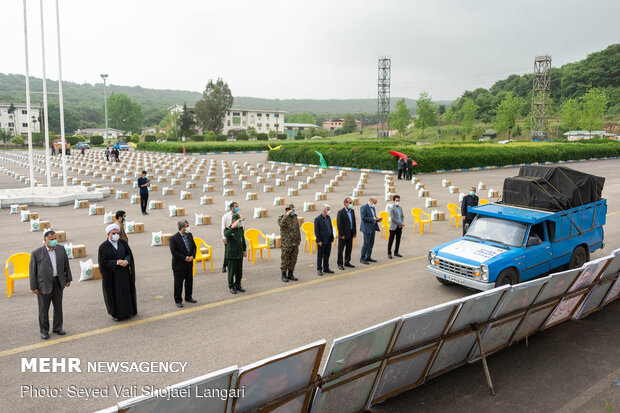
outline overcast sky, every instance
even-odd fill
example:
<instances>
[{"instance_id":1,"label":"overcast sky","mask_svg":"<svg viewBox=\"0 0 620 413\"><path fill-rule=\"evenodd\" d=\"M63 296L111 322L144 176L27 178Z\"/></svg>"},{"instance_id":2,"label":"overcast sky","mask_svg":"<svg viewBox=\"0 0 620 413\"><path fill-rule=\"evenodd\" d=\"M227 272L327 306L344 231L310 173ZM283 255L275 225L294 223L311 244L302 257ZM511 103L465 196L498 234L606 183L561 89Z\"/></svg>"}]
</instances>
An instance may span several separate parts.
<instances>
[{"instance_id":1,"label":"overcast sky","mask_svg":"<svg viewBox=\"0 0 620 413\"><path fill-rule=\"evenodd\" d=\"M392 58L392 96L416 97L425 89L436 99L455 99L465 90L488 86L510 74L532 72L534 55L551 54L553 67L585 58L588 54L620 41L620 0L523 0L510 2L502 0L469 1L365 0L175 0L59 0L64 81L100 83L99 73L107 73L112 84L168 89L203 91L208 79L220 77L227 81L234 95L270 98L377 98L377 57L386 55ZM2 0L0 31L3 40L0 73L25 73L24 53L23 8L21 0ZM27 0L31 76L42 76L39 1ZM47 78L58 79L55 0L44 0Z\"/></svg>"}]
</instances>

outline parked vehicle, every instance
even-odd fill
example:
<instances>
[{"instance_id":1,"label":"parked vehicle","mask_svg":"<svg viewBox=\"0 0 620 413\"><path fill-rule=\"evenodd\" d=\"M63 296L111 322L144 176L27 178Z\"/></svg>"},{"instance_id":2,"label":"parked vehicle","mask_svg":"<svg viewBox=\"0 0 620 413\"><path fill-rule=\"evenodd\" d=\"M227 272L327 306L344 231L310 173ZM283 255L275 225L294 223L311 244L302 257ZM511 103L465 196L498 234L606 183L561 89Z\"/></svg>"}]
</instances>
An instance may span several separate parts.
<instances>
[{"instance_id":1,"label":"parked vehicle","mask_svg":"<svg viewBox=\"0 0 620 413\"><path fill-rule=\"evenodd\" d=\"M83 149L81 148L89 149L89 143L87 142L79 142L75 145L76 149Z\"/></svg>"},{"instance_id":2,"label":"parked vehicle","mask_svg":"<svg viewBox=\"0 0 620 413\"><path fill-rule=\"evenodd\" d=\"M115 145L119 151L128 151L130 148L130 146L125 142L117 142Z\"/></svg>"}]
</instances>

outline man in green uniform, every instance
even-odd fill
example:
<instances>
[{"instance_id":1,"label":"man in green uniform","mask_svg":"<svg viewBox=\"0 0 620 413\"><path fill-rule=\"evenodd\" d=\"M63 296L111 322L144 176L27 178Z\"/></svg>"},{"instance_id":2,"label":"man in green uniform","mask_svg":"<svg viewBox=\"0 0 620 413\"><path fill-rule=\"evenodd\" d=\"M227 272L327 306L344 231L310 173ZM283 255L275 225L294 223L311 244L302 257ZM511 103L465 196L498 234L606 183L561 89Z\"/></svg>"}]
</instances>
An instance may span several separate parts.
<instances>
[{"instance_id":1,"label":"man in green uniform","mask_svg":"<svg viewBox=\"0 0 620 413\"><path fill-rule=\"evenodd\" d=\"M285 282L299 280L294 275L294 271L297 260L301 238L298 217L296 216L294 204L288 204L285 209L285 213L278 218L278 223L280 227L281 241L281 263L282 281Z\"/></svg>"},{"instance_id":2,"label":"man in green uniform","mask_svg":"<svg viewBox=\"0 0 620 413\"><path fill-rule=\"evenodd\" d=\"M241 286L243 258L247 256L246 249L246 245L243 227L243 222L237 212L232 215L232 224L224 230L224 235L227 241L227 246L225 256L227 261L228 275L228 285L231 293L236 295L237 291L245 293L245 289Z\"/></svg>"}]
</instances>

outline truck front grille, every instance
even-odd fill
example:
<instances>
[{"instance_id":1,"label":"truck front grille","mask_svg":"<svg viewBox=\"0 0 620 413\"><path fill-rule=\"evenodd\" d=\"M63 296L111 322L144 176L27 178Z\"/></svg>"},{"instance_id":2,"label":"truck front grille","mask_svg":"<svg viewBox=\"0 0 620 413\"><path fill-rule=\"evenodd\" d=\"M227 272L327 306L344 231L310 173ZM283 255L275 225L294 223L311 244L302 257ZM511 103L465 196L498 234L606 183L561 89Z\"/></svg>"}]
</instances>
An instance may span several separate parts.
<instances>
[{"instance_id":1,"label":"truck front grille","mask_svg":"<svg viewBox=\"0 0 620 413\"><path fill-rule=\"evenodd\" d=\"M450 273L468 277L471 278L475 278L473 273L476 268L471 266L461 264L438 257L434 258L438 261L438 267L442 270Z\"/></svg>"}]
</instances>

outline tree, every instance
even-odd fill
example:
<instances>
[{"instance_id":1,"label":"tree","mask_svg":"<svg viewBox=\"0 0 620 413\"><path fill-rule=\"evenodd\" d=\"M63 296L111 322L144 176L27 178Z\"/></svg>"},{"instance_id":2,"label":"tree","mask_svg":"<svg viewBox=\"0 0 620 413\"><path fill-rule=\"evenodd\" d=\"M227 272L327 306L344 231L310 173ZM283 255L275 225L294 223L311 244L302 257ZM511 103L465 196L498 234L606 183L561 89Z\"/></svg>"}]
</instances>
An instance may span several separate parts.
<instances>
[{"instance_id":1,"label":"tree","mask_svg":"<svg viewBox=\"0 0 620 413\"><path fill-rule=\"evenodd\" d=\"M195 111L198 123L203 130L210 130L218 134L222 131L226 112L232 107L233 99L230 89L227 84L219 77L215 83L210 79L203 93L203 98L196 102Z\"/></svg>"},{"instance_id":2,"label":"tree","mask_svg":"<svg viewBox=\"0 0 620 413\"><path fill-rule=\"evenodd\" d=\"M422 138L424 135L424 131L426 127L430 126L435 125L436 121L436 106L432 103L431 96L426 91L421 92L417 101L417 106L416 110L417 114L417 118L415 126L422 129Z\"/></svg>"},{"instance_id":3,"label":"tree","mask_svg":"<svg viewBox=\"0 0 620 413\"><path fill-rule=\"evenodd\" d=\"M471 137L472 133L474 129L474 124L479 106L470 98L465 98L462 106L460 112L462 118L461 127L462 130L468 138Z\"/></svg>"},{"instance_id":4,"label":"tree","mask_svg":"<svg viewBox=\"0 0 620 413\"><path fill-rule=\"evenodd\" d=\"M112 127L128 132L129 131L137 133L141 132L142 124L142 111L140 106L138 103L134 102L125 94L112 94L107 100L109 121Z\"/></svg>"},{"instance_id":5,"label":"tree","mask_svg":"<svg viewBox=\"0 0 620 413\"><path fill-rule=\"evenodd\" d=\"M247 133L250 139L256 139L257 135L257 132L255 127L249 126L247 129Z\"/></svg>"},{"instance_id":6,"label":"tree","mask_svg":"<svg viewBox=\"0 0 620 413\"><path fill-rule=\"evenodd\" d=\"M24 140L22 136L16 136L12 138L11 142L14 144L18 146L22 146L24 144Z\"/></svg>"},{"instance_id":7,"label":"tree","mask_svg":"<svg viewBox=\"0 0 620 413\"><path fill-rule=\"evenodd\" d=\"M314 116L312 114L308 113L289 113L291 114L287 114L286 118L288 123L310 123L315 124L316 120Z\"/></svg>"},{"instance_id":8,"label":"tree","mask_svg":"<svg viewBox=\"0 0 620 413\"><path fill-rule=\"evenodd\" d=\"M605 92L598 88L590 88L582 98L582 105L583 109L581 125L590 132L602 128L604 121L605 112L609 101Z\"/></svg>"},{"instance_id":9,"label":"tree","mask_svg":"<svg viewBox=\"0 0 620 413\"><path fill-rule=\"evenodd\" d=\"M179 121L179 131L183 137L189 136L192 131L193 127L195 123L193 115L187 108L186 102L184 101L183 110L178 119Z\"/></svg>"},{"instance_id":10,"label":"tree","mask_svg":"<svg viewBox=\"0 0 620 413\"><path fill-rule=\"evenodd\" d=\"M582 117L580 104L578 100L573 98L569 98L562 104L561 111L561 118L564 124L564 127L569 130L575 130L579 129L580 125L581 117Z\"/></svg>"},{"instance_id":11,"label":"tree","mask_svg":"<svg viewBox=\"0 0 620 413\"><path fill-rule=\"evenodd\" d=\"M519 115L523 105L523 99L514 95L512 91L506 93L505 97L502 100L497 107L496 112L496 126L499 133L508 132L509 138L516 123L516 120Z\"/></svg>"},{"instance_id":12,"label":"tree","mask_svg":"<svg viewBox=\"0 0 620 413\"><path fill-rule=\"evenodd\" d=\"M396 111L390 113L390 126L398 130L398 131L403 136L411 120L410 112L406 105L404 98L399 100L396 104Z\"/></svg>"},{"instance_id":13,"label":"tree","mask_svg":"<svg viewBox=\"0 0 620 413\"><path fill-rule=\"evenodd\" d=\"M0 129L0 138L5 146L7 142L8 141L9 141L11 137L11 134L8 129Z\"/></svg>"},{"instance_id":14,"label":"tree","mask_svg":"<svg viewBox=\"0 0 620 413\"><path fill-rule=\"evenodd\" d=\"M344 133L351 133L357 130L357 123L355 118L352 114L348 114L344 117L343 128L342 126L343 132Z\"/></svg>"},{"instance_id":15,"label":"tree","mask_svg":"<svg viewBox=\"0 0 620 413\"><path fill-rule=\"evenodd\" d=\"M446 124L450 124L454 123L455 119L454 109L451 107L445 112L444 117L444 123Z\"/></svg>"},{"instance_id":16,"label":"tree","mask_svg":"<svg viewBox=\"0 0 620 413\"><path fill-rule=\"evenodd\" d=\"M178 139L177 137L179 133L178 129L178 125L177 118L174 113L169 113L161 120L160 125L161 128L166 130L166 139L173 138Z\"/></svg>"}]
</instances>

